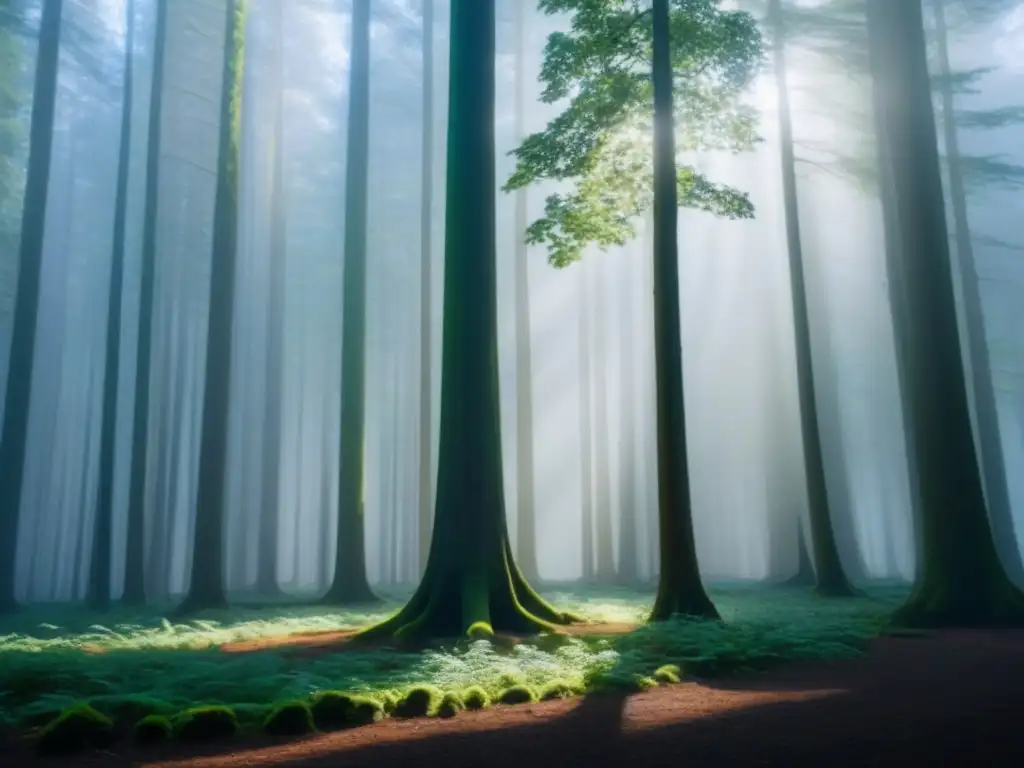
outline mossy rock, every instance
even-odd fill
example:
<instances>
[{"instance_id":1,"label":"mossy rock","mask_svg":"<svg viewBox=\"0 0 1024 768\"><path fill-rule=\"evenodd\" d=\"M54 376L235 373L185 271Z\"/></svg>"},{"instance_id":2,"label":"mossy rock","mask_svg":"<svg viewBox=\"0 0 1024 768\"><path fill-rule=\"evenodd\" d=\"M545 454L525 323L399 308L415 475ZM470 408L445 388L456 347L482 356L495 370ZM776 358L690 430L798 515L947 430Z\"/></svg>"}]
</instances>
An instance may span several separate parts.
<instances>
[{"instance_id":1,"label":"mossy rock","mask_svg":"<svg viewBox=\"0 0 1024 768\"><path fill-rule=\"evenodd\" d=\"M115 736L113 721L92 707L83 704L67 708L42 728L38 735L36 747L41 754L52 755L67 754L88 749L95 749L108 747L113 743Z\"/></svg>"},{"instance_id":2,"label":"mossy rock","mask_svg":"<svg viewBox=\"0 0 1024 768\"><path fill-rule=\"evenodd\" d=\"M315 728L322 730L338 730L371 724L382 719L385 714L383 705L375 698L336 691L319 691L313 695L310 708Z\"/></svg>"},{"instance_id":3,"label":"mossy rock","mask_svg":"<svg viewBox=\"0 0 1024 768\"><path fill-rule=\"evenodd\" d=\"M136 723L151 715L161 715L168 716L173 713L173 708L165 701L152 697L141 695L132 695L128 696L111 696L97 697L90 700L89 704L118 723L127 724Z\"/></svg>"},{"instance_id":4,"label":"mossy rock","mask_svg":"<svg viewBox=\"0 0 1024 768\"><path fill-rule=\"evenodd\" d=\"M499 676L497 683L497 687L500 689L506 689L518 686L526 685L528 681L525 676L520 673L515 672L511 673L504 673Z\"/></svg>"},{"instance_id":5,"label":"mossy rock","mask_svg":"<svg viewBox=\"0 0 1024 768\"><path fill-rule=\"evenodd\" d=\"M436 710L436 716L442 718L449 718L453 717L465 709L464 703L459 695L453 692L449 692L444 694Z\"/></svg>"},{"instance_id":6,"label":"mossy rock","mask_svg":"<svg viewBox=\"0 0 1024 768\"><path fill-rule=\"evenodd\" d=\"M471 710L481 710L487 708L491 702L489 696L483 688L479 686L471 686L462 692L461 697L463 703L466 709Z\"/></svg>"},{"instance_id":7,"label":"mossy rock","mask_svg":"<svg viewBox=\"0 0 1024 768\"><path fill-rule=\"evenodd\" d=\"M514 705L535 702L537 698L535 691L530 687L526 685L514 685L502 691L497 698L497 703L508 705Z\"/></svg>"},{"instance_id":8,"label":"mossy rock","mask_svg":"<svg viewBox=\"0 0 1024 768\"><path fill-rule=\"evenodd\" d=\"M311 708L305 701L287 701L276 704L263 721L263 729L265 733L274 736L299 736L311 733L315 730L314 720Z\"/></svg>"},{"instance_id":9,"label":"mossy rock","mask_svg":"<svg viewBox=\"0 0 1024 768\"><path fill-rule=\"evenodd\" d=\"M443 697L441 692L435 686L421 685L413 688L406 692L399 701L394 711L395 717L408 718L430 716L434 715Z\"/></svg>"},{"instance_id":10,"label":"mossy rock","mask_svg":"<svg viewBox=\"0 0 1024 768\"><path fill-rule=\"evenodd\" d=\"M153 714L144 717L135 724L133 731L135 743L148 746L163 743L171 738L173 729L170 719L165 716Z\"/></svg>"},{"instance_id":11,"label":"mossy rock","mask_svg":"<svg viewBox=\"0 0 1024 768\"><path fill-rule=\"evenodd\" d=\"M545 701L572 697L578 695L579 691L568 682L561 680L554 680L541 687L537 693L537 696L540 701Z\"/></svg>"},{"instance_id":12,"label":"mossy rock","mask_svg":"<svg viewBox=\"0 0 1024 768\"><path fill-rule=\"evenodd\" d=\"M653 679L660 684L675 684L681 682L682 672L679 666L671 664L660 666L653 674Z\"/></svg>"},{"instance_id":13,"label":"mossy rock","mask_svg":"<svg viewBox=\"0 0 1024 768\"><path fill-rule=\"evenodd\" d=\"M474 641L481 640L493 640L495 636L494 630L489 623L482 621L478 621L471 625L467 630L466 634L469 639Z\"/></svg>"},{"instance_id":14,"label":"mossy rock","mask_svg":"<svg viewBox=\"0 0 1024 768\"><path fill-rule=\"evenodd\" d=\"M207 706L191 708L180 713L172 722L173 735L177 739L184 742L198 742L216 740L231 737L239 731L239 724L235 713L231 708L220 705Z\"/></svg>"}]
</instances>

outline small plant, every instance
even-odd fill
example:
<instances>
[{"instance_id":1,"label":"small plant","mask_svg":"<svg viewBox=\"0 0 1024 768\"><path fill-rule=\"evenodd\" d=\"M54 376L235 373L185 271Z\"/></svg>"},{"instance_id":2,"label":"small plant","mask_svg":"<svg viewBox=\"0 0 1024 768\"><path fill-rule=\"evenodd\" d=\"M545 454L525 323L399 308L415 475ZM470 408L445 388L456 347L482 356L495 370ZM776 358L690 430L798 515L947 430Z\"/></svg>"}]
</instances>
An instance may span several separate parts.
<instances>
[{"instance_id":1,"label":"small plant","mask_svg":"<svg viewBox=\"0 0 1024 768\"><path fill-rule=\"evenodd\" d=\"M321 730L338 730L365 725L378 721L384 717L384 706L374 698L336 691L320 691L313 695L310 709L315 727Z\"/></svg>"},{"instance_id":2,"label":"small plant","mask_svg":"<svg viewBox=\"0 0 1024 768\"><path fill-rule=\"evenodd\" d=\"M466 709L471 710L481 710L487 708L491 703L490 698L484 689L479 686L472 686L463 691L461 698Z\"/></svg>"},{"instance_id":3,"label":"small plant","mask_svg":"<svg viewBox=\"0 0 1024 768\"><path fill-rule=\"evenodd\" d=\"M274 736L299 736L313 732L315 728L313 715L310 706L304 701L287 701L276 704L263 721L263 729L265 733Z\"/></svg>"},{"instance_id":4,"label":"small plant","mask_svg":"<svg viewBox=\"0 0 1024 768\"><path fill-rule=\"evenodd\" d=\"M509 705L521 704L534 702L537 700L536 695L533 689L526 685L515 685L506 689L500 693L497 699L498 703Z\"/></svg>"},{"instance_id":5,"label":"small plant","mask_svg":"<svg viewBox=\"0 0 1024 768\"><path fill-rule=\"evenodd\" d=\"M660 666L653 674L653 679L660 684L675 684L681 681L682 672L679 666L671 664Z\"/></svg>"},{"instance_id":6,"label":"small plant","mask_svg":"<svg viewBox=\"0 0 1024 768\"><path fill-rule=\"evenodd\" d=\"M504 689L527 684L527 680L521 673L515 672L507 672L500 675L498 679L497 685L499 689Z\"/></svg>"},{"instance_id":7,"label":"small plant","mask_svg":"<svg viewBox=\"0 0 1024 768\"><path fill-rule=\"evenodd\" d=\"M453 717L465 709L464 703L457 693L449 692L444 694L436 710L436 717L447 718Z\"/></svg>"},{"instance_id":8,"label":"small plant","mask_svg":"<svg viewBox=\"0 0 1024 768\"><path fill-rule=\"evenodd\" d=\"M170 719L165 716L155 714L146 716L139 720L134 727L134 739L136 743L148 746L162 743L170 739L172 734L172 725Z\"/></svg>"},{"instance_id":9,"label":"small plant","mask_svg":"<svg viewBox=\"0 0 1024 768\"><path fill-rule=\"evenodd\" d=\"M563 698L568 698L577 695L579 691L568 682L561 680L554 680L541 687L538 692L537 696L540 701L545 701Z\"/></svg>"},{"instance_id":10,"label":"small plant","mask_svg":"<svg viewBox=\"0 0 1024 768\"><path fill-rule=\"evenodd\" d=\"M434 715L438 706L443 698L441 693L436 687L428 685L421 685L410 689L399 701L394 711L395 716L405 718L421 717Z\"/></svg>"},{"instance_id":11,"label":"small plant","mask_svg":"<svg viewBox=\"0 0 1024 768\"><path fill-rule=\"evenodd\" d=\"M174 718L171 725L175 739L186 742L196 742L216 740L232 736L238 731L239 727L238 721L234 711L229 707L218 705L212 705L187 709Z\"/></svg>"},{"instance_id":12,"label":"small plant","mask_svg":"<svg viewBox=\"0 0 1024 768\"><path fill-rule=\"evenodd\" d=\"M381 692L378 697L383 707L384 713L389 715L394 712L400 698L397 692L390 690L386 690Z\"/></svg>"},{"instance_id":13,"label":"small plant","mask_svg":"<svg viewBox=\"0 0 1024 768\"><path fill-rule=\"evenodd\" d=\"M113 722L107 717L88 705L78 705L65 710L40 730L36 747L40 753L49 755L66 754L91 748L102 748L110 745L114 739Z\"/></svg>"},{"instance_id":14,"label":"small plant","mask_svg":"<svg viewBox=\"0 0 1024 768\"><path fill-rule=\"evenodd\" d=\"M647 676L638 676L633 680L634 689L639 692L643 692L658 687L658 681L651 677Z\"/></svg>"}]
</instances>

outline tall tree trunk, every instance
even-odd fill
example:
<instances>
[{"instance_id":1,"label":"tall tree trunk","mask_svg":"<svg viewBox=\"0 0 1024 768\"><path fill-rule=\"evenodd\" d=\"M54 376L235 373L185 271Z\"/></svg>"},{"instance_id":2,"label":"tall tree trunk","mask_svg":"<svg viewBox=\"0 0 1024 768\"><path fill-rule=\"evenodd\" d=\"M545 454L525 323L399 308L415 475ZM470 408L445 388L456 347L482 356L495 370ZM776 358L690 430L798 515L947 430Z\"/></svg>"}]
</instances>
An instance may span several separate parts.
<instances>
[{"instance_id":1,"label":"tall tree trunk","mask_svg":"<svg viewBox=\"0 0 1024 768\"><path fill-rule=\"evenodd\" d=\"M391 406L392 420L390 432L391 444L389 452L389 469L387 478L388 500L388 516L389 524L387 547L389 553L388 572L389 584L400 583L399 566L401 559L398 549L398 533L400 526L400 496L399 492L400 478L400 448L403 444L401 430L402 421L400 412L401 404L399 393L400 382L397 362L393 367L392 384L393 389Z\"/></svg>"},{"instance_id":2,"label":"tall tree trunk","mask_svg":"<svg viewBox=\"0 0 1024 768\"><path fill-rule=\"evenodd\" d=\"M364 536L366 341L367 210L369 130L370 52L371 0L353 0L345 206L341 401L340 430L338 526L334 578L323 600L331 605L375 601L366 576Z\"/></svg>"},{"instance_id":3,"label":"tall tree trunk","mask_svg":"<svg viewBox=\"0 0 1024 768\"><path fill-rule=\"evenodd\" d=\"M975 449L957 323L954 288L921 8L918 2L895 3L890 0L867 0L870 51L883 132L879 139L886 145L891 164L901 237L907 328L906 348L910 355L908 379L920 485L924 566L911 596L895 617L898 622L914 625L981 625L1024 621L1024 595L1013 586L999 560L992 536Z\"/></svg>"},{"instance_id":4,"label":"tall tree trunk","mask_svg":"<svg viewBox=\"0 0 1024 768\"><path fill-rule=\"evenodd\" d=\"M266 310L266 354L265 377L266 385L263 416L262 473L260 532L256 590L260 595L273 596L280 592L278 573L278 541L279 535L283 381L284 375L284 347L287 223L284 152L284 45L283 28L285 21L284 0L277 0L274 91L275 101L272 184L270 200L270 273L268 302Z\"/></svg>"},{"instance_id":5,"label":"tall tree trunk","mask_svg":"<svg viewBox=\"0 0 1024 768\"><path fill-rule=\"evenodd\" d=\"M125 580L122 601L129 605L142 605L146 600L145 577L145 521L146 479L148 468L148 437L156 259L156 245L164 82L168 5L170 0L156 0L156 20L148 126L139 313L139 323L135 371L131 462L126 544Z\"/></svg>"},{"instance_id":6,"label":"tall tree trunk","mask_svg":"<svg viewBox=\"0 0 1024 768\"><path fill-rule=\"evenodd\" d=\"M679 287L677 178L675 144L669 0L652 0L653 42L652 75L654 94L654 304L659 506L660 570L658 590L650 620L663 620L675 615L718 618L718 612L705 591L699 572L693 526L686 433Z\"/></svg>"},{"instance_id":7,"label":"tall tree trunk","mask_svg":"<svg viewBox=\"0 0 1024 768\"><path fill-rule=\"evenodd\" d=\"M193 533L193 553L188 592L179 610L185 612L226 607L224 576L224 537L228 426L238 229L239 127L244 52L245 0L227 0L220 114L218 161L211 261L209 313L195 525Z\"/></svg>"},{"instance_id":8,"label":"tall tree trunk","mask_svg":"<svg viewBox=\"0 0 1024 768\"><path fill-rule=\"evenodd\" d=\"M579 323L579 375L580 397L579 401L581 478L581 520L582 578L586 581L594 580L595 575L593 521L594 517L593 488L593 462L591 404L591 388L592 370L590 348L590 301L589 268L584 261L577 267L580 276L579 289L580 302Z\"/></svg>"},{"instance_id":9,"label":"tall tree trunk","mask_svg":"<svg viewBox=\"0 0 1024 768\"><path fill-rule=\"evenodd\" d=\"M116 428L120 361L121 330L128 177L131 154L131 135L133 99L135 0L127 0L126 13L125 71L124 75L121 129L115 203L115 213L106 334L99 477L95 517L92 564L89 588L89 601L94 610L107 610L111 597L111 561Z\"/></svg>"},{"instance_id":10,"label":"tall tree trunk","mask_svg":"<svg viewBox=\"0 0 1024 768\"><path fill-rule=\"evenodd\" d=\"M423 571L429 553L433 497L432 426L432 306L433 264L432 241L433 187L434 98L434 0L423 0L422 98L421 193L420 245L421 251L420 280L420 360L418 490L418 568Z\"/></svg>"},{"instance_id":11,"label":"tall tree trunk","mask_svg":"<svg viewBox=\"0 0 1024 768\"><path fill-rule=\"evenodd\" d=\"M792 125L789 104L781 6L781 0L769 0L769 17L774 39L774 73L778 93L783 195L784 201L795 341L800 427L803 449L803 463L816 577L815 590L821 595L839 597L855 594L843 570L832 522L822 449L812 357L811 336L800 229Z\"/></svg>"},{"instance_id":12,"label":"tall tree trunk","mask_svg":"<svg viewBox=\"0 0 1024 768\"><path fill-rule=\"evenodd\" d=\"M527 193L525 187L515 191L514 207L515 242L514 259L514 281L516 356L516 435L517 559L522 573L528 580L536 581L539 577L536 547L536 516L535 512L532 371L530 322L529 270L525 237L527 225ZM516 142L520 143L526 136L525 119L526 104L525 47L525 3L517 3L515 13L516 46L515 65L515 120Z\"/></svg>"},{"instance_id":13,"label":"tall tree trunk","mask_svg":"<svg viewBox=\"0 0 1024 768\"><path fill-rule=\"evenodd\" d=\"M531 632L572 618L550 607L526 582L514 561L505 516L498 386L495 215L495 0L453 0L451 7L451 44L449 113L441 421L437 501L430 552L422 582L409 603L392 618L367 631L369 635L394 635L411 638L456 637L492 631Z\"/></svg>"},{"instance_id":14,"label":"tall tree trunk","mask_svg":"<svg viewBox=\"0 0 1024 768\"><path fill-rule=\"evenodd\" d=\"M948 45L948 32L943 2L931 0L934 17L940 72L941 117L947 160L957 259L960 272L967 341L968 373L971 378L980 451L980 463L995 545L1008 576L1019 585L1024 585L1024 566L1013 521L1006 465L1003 452L983 307L967 209L967 194L959 145Z\"/></svg>"},{"instance_id":15,"label":"tall tree trunk","mask_svg":"<svg viewBox=\"0 0 1024 768\"><path fill-rule=\"evenodd\" d=\"M16 559L21 497L25 471L29 412L31 398L47 200L53 140L53 128L59 65L60 41L63 0L44 0L40 22L29 145L29 155L23 209L16 300L6 383L2 430L0 434L0 613L15 610Z\"/></svg>"},{"instance_id":16,"label":"tall tree trunk","mask_svg":"<svg viewBox=\"0 0 1024 768\"><path fill-rule=\"evenodd\" d=\"M595 508L596 580L607 585L615 581L614 537L612 524L607 384L608 369L607 358L607 310L609 302L605 261L599 265L596 275L596 288L597 310L595 317L599 325L594 340L594 370L590 373L594 386L594 440Z\"/></svg>"},{"instance_id":17,"label":"tall tree trunk","mask_svg":"<svg viewBox=\"0 0 1024 768\"><path fill-rule=\"evenodd\" d=\"M318 590L327 590L331 577L331 553L330 520L333 513L332 484L332 474L336 465L332 464L331 445L333 434L329 426L331 411L329 403L330 388L325 387L322 422L321 439L320 492L320 519L319 523L320 535L319 539L320 547L320 576Z\"/></svg>"},{"instance_id":18,"label":"tall tree trunk","mask_svg":"<svg viewBox=\"0 0 1024 768\"><path fill-rule=\"evenodd\" d=\"M635 338L633 323L633 290L631 273L623 275L620 305L619 359L620 411L621 427L619 473L619 556L617 572L619 581L626 585L635 585L639 578L637 542L636 445L636 403L634 395L633 380L636 368L633 353Z\"/></svg>"}]
</instances>

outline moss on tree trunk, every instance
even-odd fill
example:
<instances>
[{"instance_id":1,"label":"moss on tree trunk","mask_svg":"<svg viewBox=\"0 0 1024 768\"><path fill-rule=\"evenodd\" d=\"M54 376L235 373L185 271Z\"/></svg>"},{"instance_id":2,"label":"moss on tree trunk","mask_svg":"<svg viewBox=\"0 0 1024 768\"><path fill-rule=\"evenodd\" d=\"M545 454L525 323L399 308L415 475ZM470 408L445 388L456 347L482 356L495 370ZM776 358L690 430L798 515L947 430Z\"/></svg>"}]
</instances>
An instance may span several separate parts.
<instances>
[{"instance_id":1,"label":"moss on tree trunk","mask_svg":"<svg viewBox=\"0 0 1024 768\"><path fill-rule=\"evenodd\" d=\"M526 582L513 560L506 523L502 472L498 388L496 299L494 95L495 53L495 0L453 0L451 8L451 43L441 409L438 484L432 538L426 569L418 590L406 606L392 618L365 631L363 637L395 636L409 641L466 635L471 627L498 632L534 632L572 619L547 604Z\"/></svg>"}]
</instances>

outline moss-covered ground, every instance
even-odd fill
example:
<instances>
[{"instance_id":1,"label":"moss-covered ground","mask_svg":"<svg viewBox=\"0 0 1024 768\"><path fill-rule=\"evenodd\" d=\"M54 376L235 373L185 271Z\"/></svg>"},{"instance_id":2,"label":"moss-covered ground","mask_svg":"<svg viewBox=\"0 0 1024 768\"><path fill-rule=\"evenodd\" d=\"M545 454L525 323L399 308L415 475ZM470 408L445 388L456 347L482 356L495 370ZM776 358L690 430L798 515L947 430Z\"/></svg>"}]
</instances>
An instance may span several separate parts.
<instances>
[{"instance_id":1,"label":"moss-covered ground","mask_svg":"<svg viewBox=\"0 0 1024 768\"><path fill-rule=\"evenodd\" d=\"M97 615L72 607L35 607L0 622L0 724L27 730L43 726L68 707L86 705L129 727L148 714L175 718L193 707L229 706L243 729L258 729L280 703L309 701L318 690L363 693L390 711L402 696L415 687L462 696L474 685L496 703L514 686L524 686L535 695L556 696L609 687L639 688L672 681L665 665L681 678L719 675L760 668L779 661L855 655L865 648L867 640L885 630L888 616L906 595L904 587L870 587L863 598L832 600L815 598L805 590L732 585L709 590L725 621L718 623L680 621L642 627L629 634L542 638L513 645L470 640L419 652L349 648L339 653L300 654L292 646L244 653L226 653L219 646L262 638L356 628L383 617L400 606L401 594L371 609L326 612L320 607L238 608L178 624L166 620L154 609L147 612L112 611L98 624ZM644 621L654 595L640 590L571 588L545 590L545 596L559 607L577 612L591 621L624 624Z\"/></svg>"}]
</instances>

